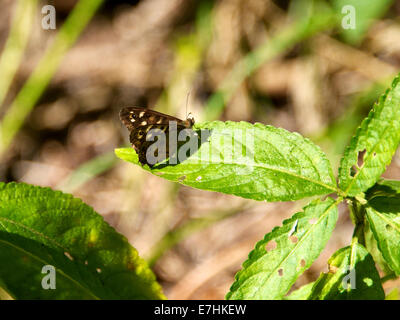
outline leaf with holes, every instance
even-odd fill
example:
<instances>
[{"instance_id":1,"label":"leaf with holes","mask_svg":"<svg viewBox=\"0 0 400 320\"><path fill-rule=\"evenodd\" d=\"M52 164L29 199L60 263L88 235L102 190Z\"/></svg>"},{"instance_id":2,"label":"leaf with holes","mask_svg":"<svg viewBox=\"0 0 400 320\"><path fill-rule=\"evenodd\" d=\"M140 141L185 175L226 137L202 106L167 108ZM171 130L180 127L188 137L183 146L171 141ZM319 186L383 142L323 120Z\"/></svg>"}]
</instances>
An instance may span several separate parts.
<instances>
[{"instance_id":1,"label":"leaf with holes","mask_svg":"<svg viewBox=\"0 0 400 320\"><path fill-rule=\"evenodd\" d=\"M184 160L172 165L158 164L151 169L147 166L142 166L145 170L169 180L175 181L195 188L220 192L257 200L277 201L294 200L310 196L328 194L337 191L335 179L329 162L325 154L314 143L298 134L289 132L283 129L264 125L259 123L254 125L246 122L225 122L215 121L196 124L193 128L197 132L195 144L189 157L183 157ZM117 156L124 160L138 164L138 156L132 148L115 149Z\"/></svg>"},{"instance_id":2,"label":"leaf with holes","mask_svg":"<svg viewBox=\"0 0 400 320\"><path fill-rule=\"evenodd\" d=\"M328 197L325 201L316 200L312 202L301 212L297 213L289 219L284 221L282 227L276 227L261 240L257 243L255 248L249 255L248 260L244 262L243 268L236 276L227 298L236 300L247 299L282 299L296 280L300 274L304 272L320 254L334 229L337 219L337 202Z\"/></svg>"},{"instance_id":3,"label":"leaf with holes","mask_svg":"<svg viewBox=\"0 0 400 320\"><path fill-rule=\"evenodd\" d=\"M48 189L20 183L0 184L0 262L0 279L5 285L4 290L17 299L159 299L164 297L154 275L127 240L104 221L92 208L70 195ZM56 282L56 290L43 290L42 281L46 275L51 276L51 270L42 275L43 266L51 266L55 268ZM46 285L52 281L44 279Z\"/></svg>"},{"instance_id":4,"label":"leaf with holes","mask_svg":"<svg viewBox=\"0 0 400 320\"><path fill-rule=\"evenodd\" d=\"M398 275L400 275L400 196L386 197L388 196L376 196L368 202L366 209L366 215L370 227L377 242L377 245L383 257L390 268Z\"/></svg>"},{"instance_id":5,"label":"leaf with holes","mask_svg":"<svg viewBox=\"0 0 400 320\"><path fill-rule=\"evenodd\" d=\"M366 215L364 215L365 218L363 232L364 230L365 245L367 249L372 255L374 260L385 273L386 275L394 271L389 267L382 254L378 247L378 243L371 229L368 219ZM375 185L366 192L366 197L367 201L371 201L374 197L400 197L400 181L394 180L380 179Z\"/></svg>"},{"instance_id":6,"label":"leaf with holes","mask_svg":"<svg viewBox=\"0 0 400 320\"><path fill-rule=\"evenodd\" d=\"M370 227L370 226L369 222L365 214L364 219L364 227L363 225L364 238L365 246L368 251L372 256L375 262L385 274L388 274L393 272L387 263L382 255L382 254L378 247L378 242L377 242L373 233Z\"/></svg>"},{"instance_id":7,"label":"leaf with holes","mask_svg":"<svg viewBox=\"0 0 400 320\"><path fill-rule=\"evenodd\" d=\"M375 184L388 165L391 161L393 155L397 148L400 141L400 88L399 77L395 77L391 88L382 96L358 129L346 150L341 162L339 170L339 186L346 196L355 196L360 193L365 191Z\"/></svg>"},{"instance_id":8,"label":"leaf with holes","mask_svg":"<svg viewBox=\"0 0 400 320\"><path fill-rule=\"evenodd\" d=\"M364 247L357 243L355 243L350 246L341 249L334 253L328 262L329 268L329 273L323 273L316 281L309 299L312 300L383 300L385 296L380 280L378 272L375 267L375 263L372 257Z\"/></svg>"}]
</instances>

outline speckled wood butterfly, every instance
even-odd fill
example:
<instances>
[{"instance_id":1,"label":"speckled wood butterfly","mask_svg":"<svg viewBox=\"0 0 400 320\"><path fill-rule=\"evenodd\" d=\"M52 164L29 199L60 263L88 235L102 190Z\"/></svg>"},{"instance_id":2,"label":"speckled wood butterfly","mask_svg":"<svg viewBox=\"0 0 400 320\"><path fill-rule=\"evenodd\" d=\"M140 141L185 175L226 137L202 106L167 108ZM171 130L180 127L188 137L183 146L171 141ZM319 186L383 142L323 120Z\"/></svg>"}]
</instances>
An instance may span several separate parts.
<instances>
[{"instance_id":1,"label":"speckled wood butterfly","mask_svg":"<svg viewBox=\"0 0 400 320\"><path fill-rule=\"evenodd\" d=\"M189 117L185 120L181 120L172 116L148 109L139 107L126 107L120 110L120 118L123 124L127 127L130 132L130 141L133 147L139 156L139 160L142 165L145 164L152 166L153 164L149 163L146 158L146 152L150 145L155 142L151 138L152 132L159 130L163 131L167 136L167 142L171 122L173 122L178 134L180 130L192 128L194 121L193 117ZM169 154L168 143L166 146L166 157L168 158Z\"/></svg>"}]
</instances>

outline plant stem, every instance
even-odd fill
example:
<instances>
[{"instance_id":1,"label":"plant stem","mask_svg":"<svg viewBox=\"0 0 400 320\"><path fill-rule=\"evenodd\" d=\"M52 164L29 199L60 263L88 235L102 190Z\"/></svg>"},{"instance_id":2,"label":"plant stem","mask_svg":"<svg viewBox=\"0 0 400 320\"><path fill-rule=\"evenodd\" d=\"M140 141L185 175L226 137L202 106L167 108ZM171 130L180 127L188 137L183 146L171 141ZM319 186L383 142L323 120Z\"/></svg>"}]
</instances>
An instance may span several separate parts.
<instances>
[{"instance_id":1,"label":"plant stem","mask_svg":"<svg viewBox=\"0 0 400 320\"><path fill-rule=\"evenodd\" d=\"M0 58L0 106L2 105L6 96L8 90L17 70L23 55L29 36L32 24L34 19L37 6L37 0L19 0L16 5L16 8L11 27L3 52Z\"/></svg>"}]
</instances>

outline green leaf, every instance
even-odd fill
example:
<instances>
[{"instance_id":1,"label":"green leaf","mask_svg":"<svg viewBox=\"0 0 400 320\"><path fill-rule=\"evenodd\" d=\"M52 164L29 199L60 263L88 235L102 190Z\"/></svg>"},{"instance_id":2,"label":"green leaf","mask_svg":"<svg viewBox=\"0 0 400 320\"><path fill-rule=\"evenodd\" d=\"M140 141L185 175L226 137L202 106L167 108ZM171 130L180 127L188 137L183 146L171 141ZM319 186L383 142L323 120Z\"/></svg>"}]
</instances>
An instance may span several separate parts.
<instances>
[{"instance_id":1,"label":"green leaf","mask_svg":"<svg viewBox=\"0 0 400 320\"><path fill-rule=\"evenodd\" d=\"M302 286L298 289L294 291L287 296L284 297L284 300L307 300L310 295L312 291L313 285L314 287L314 282L311 282L307 284Z\"/></svg>"},{"instance_id":2,"label":"green leaf","mask_svg":"<svg viewBox=\"0 0 400 320\"><path fill-rule=\"evenodd\" d=\"M344 157L342 158L339 170L339 186L346 196L354 196L365 191L375 184L388 165L391 161L393 155L397 148L400 141L400 90L399 77L395 77L391 87L379 100L378 104L375 104L368 116L357 130L345 152ZM362 163L358 164L359 157L362 158Z\"/></svg>"},{"instance_id":3,"label":"green leaf","mask_svg":"<svg viewBox=\"0 0 400 320\"><path fill-rule=\"evenodd\" d=\"M400 275L400 197L377 196L370 200L366 209L366 215L371 229L377 242L378 247L383 257L390 268L398 275Z\"/></svg>"},{"instance_id":4,"label":"green leaf","mask_svg":"<svg viewBox=\"0 0 400 320\"><path fill-rule=\"evenodd\" d=\"M374 197L381 196L386 196L390 197L395 196L400 196L400 181L396 180L394 180L380 179L374 186L367 190L366 195L366 199L369 200L373 199Z\"/></svg>"},{"instance_id":5,"label":"green leaf","mask_svg":"<svg viewBox=\"0 0 400 320\"><path fill-rule=\"evenodd\" d=\"M92 208L70 195L61 192L20 183L0 184L0 262L0 279L7 287L9 294L18 299L158 299L163 298L160 287L155 280L155 276L124 236L118 233L110 226ZM56 289L42 289L42 280L48 274L42 274L42 268L47 265L55 266L56 274Z\"/></svg>"},{"instance_id":6,"label":"green leaf","mask_svg":"<svg viewBox=\"0 0 400 320\"><path fill-rule=\"evenodd\" d=\"M382 254L378 247L378 244L372 231L370 227L370 225L366 216L365 215L364 227L363 227L365 246L368 251L372 256L374 260L385 274L388 274L393 272L387 263L382 255Z\"/></svg>"},{"instance_id":7,"label":"green leaf","mask_svg":"<svg viewBox=\"0 0 400 320\"><path fill-rule=\"evenodd\" d=\"M195 188L220 192L256 200L279 201L294 200L310 196L327 194L337 191L336 184L329 161L320 148L307 139L296 133L258 123L253 125L246 122L225 122L216 121L197 124L194 128L203 140L198 150L184 161L176 165L168 165L159 164L150 169L147 165L142 168L166 179L181 183ZM138 164L138 158L133 148L115 149L117 156L124 160Z\"/></svg>"},{"instance_id":8,"label":"green leaf","mask_svg":"<svg viewBox=\"0 0 400 320\"><path fill-rule=\"evenodd\" d=\"M328 262L329 268L329 273L323 273L316 281L309 299L314 300L383 300L385 296L375 264L372 257L364 247L357 243L355 243L350 246L341 249L334 253Z\"/></svg>"},{"instance_id":9,"label":"green leaf","mask_svg":"<svg viewBox=\"0 0 400 320\"><path fill-rule=\"evenodd\" d=\"M282 299L296 280L298 276L306 270L319 255L325 246L337 221L337 202L328 197L325 201L316 200L307 205L302 212L297 213L289 219L284 221L282 227L276 227L261 240L257 243L255 248L249 255L248 260L244 262L242 270L238 272L226 298L239 300L246 299Z\"/></svg>"},{"instance_id":10,"label":"green leaf","mask_svg":"<svg viewBox=\"0 0 400 320\"><path fill-rule=\"evenodd\" d=\"M37 12L37 0L18 0L15 7L9 34L0 56L0 73L2 76L0 79L0 106L2 106L5 98L14 78L24 54L25 47L28 42L29 37Z\"/></svg>"},{"instance_id":11,"label":"green leaf","mask_svg":"<svg viewBox=\"0 0 400 320\"><path fill-rule=\"evenodd\" d=\"M354 8L355 18L354 24L354 28L349 28L347 29L343 27L339 29L344 40L352 44L359 44L363 38L371 24L385 13L390 6L393 2L393 0L378 0L380 1L372 0L334 0L333 4L339 15L341 22L344 20L346 26L346 16L348 16L350 12L348 8L346 9L346 6L350 6ZM341 11L345 8L344 12Z\"/></svg>"}]
</instances>

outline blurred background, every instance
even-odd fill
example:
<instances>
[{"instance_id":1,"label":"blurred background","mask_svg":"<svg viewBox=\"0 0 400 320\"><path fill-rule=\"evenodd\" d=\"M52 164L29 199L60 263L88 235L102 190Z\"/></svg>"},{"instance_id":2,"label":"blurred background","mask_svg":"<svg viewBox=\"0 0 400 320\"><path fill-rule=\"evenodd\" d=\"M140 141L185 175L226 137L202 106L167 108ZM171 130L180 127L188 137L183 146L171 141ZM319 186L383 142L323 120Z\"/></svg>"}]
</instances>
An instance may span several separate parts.
<instances>
[{"instance_id":1,"label":"blurred background","mask_svg":"<svg viewBox=\"0 0 400 320\"><path fill-rule=\"evenodd\" d=\"M259 122L298 132L314 141L327 153L335 171L346 145L357 127L400 69L400 1L388 0L276 1L268 0L144 0L139 1L83 0L0 0L0 174L2 182L16 181L49 187L71 193L93 207L109 223L128 238L130 242L151 265L168 299L223 299L241 265L258 240L305 205L310 199L293 202L265 203L186 187L149 174L139 167L115 158L114 148L129 145L128 132L119 121L118 112L124 106L147 107L182 118L186 118L186 98L190 92L187 108L197 121L220 120ZM327 260L337 249L350 244L353 227L346 208L343 204L335 231L326 248L316 262L298 280L295 287L314 281L320 273L327 271ZM400 180L400 158L397 153L383 177ZM43 21L50 12L42 8L51 4L55 9L55 29L44 29ZM399 286L400 282L391 280L384 283L386 293Z\"/></svg>"}]
</instances>

